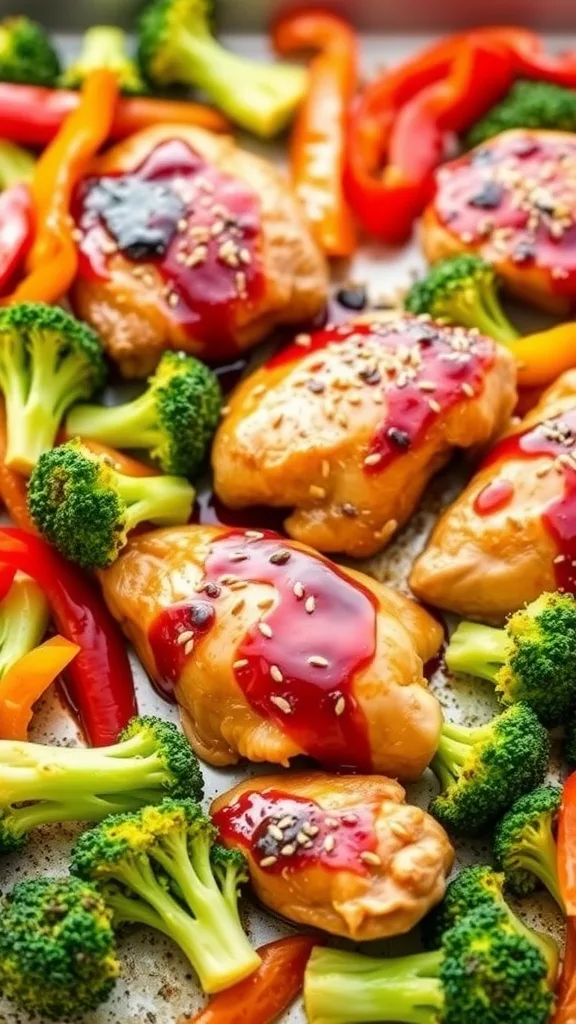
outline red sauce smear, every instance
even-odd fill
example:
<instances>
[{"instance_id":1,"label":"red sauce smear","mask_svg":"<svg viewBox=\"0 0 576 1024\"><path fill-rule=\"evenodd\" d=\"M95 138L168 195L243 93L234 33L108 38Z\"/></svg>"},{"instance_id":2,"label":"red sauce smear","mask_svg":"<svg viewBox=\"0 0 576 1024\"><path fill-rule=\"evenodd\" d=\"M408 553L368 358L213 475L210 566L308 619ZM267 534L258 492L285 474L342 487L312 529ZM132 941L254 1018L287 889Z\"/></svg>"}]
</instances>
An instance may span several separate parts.
<instances>
[{"instance_id":1,"label":"red sauce smear","mask_svg":"<svg viewBox=\"0 0 576 1024\"><path fill-rule=\"evenodd\" d=\"M261 791L248 791L243 793L231 804L224 807L212 816L225 844L244 847L258 863L261 868L271 873L292 873L318 865L331 870L344 870L363 875L370 873L368 865L362 858L363 853L376 851L377 839L374 826L376 817L374 809L366 805L356 806L352 809L325 810L315 801L273 789Z\"/></svg>"},{"instance_id":2,"label":"red sauce smear","mask_svg":"<svg viewBox=\"0 0 576 1024\"><path fill-rule=\"evenodd\" d=\"M116 246L101 214L90 207L90 196L99 185L121 179L127 184L124 215L136 218L141 201L134 187L133 194L134 211L130 210L130 184L145 182L163 186L182 202L182 213L162 255L133 261L133 273L146 283L152 266L159 272L164 283L163 298L167 315L175 319L188 336L206 345L205 357L218 362L238 352L233 330L239 305L251 307L261 299L265 286L261 254L261 215L258 196L248 185L210 164L180 139L161 142L131 174L108 175L103 178L89 178L79 187L74 206L74 218L82 234L79 244L80 274L90 280L106 280L115 274L109 262ZM158 227L158 220L149 222L148 227Z\"/></svg>"},{"instance_id":3,"label":"red sauce smear","mask_svg":"<svg viewBox=\"0 0 576 1024\"><path fill-rule=\"evenodd\" d=\"M164 690L172 691L186 661L218 616L218 600L224 588L240 580L272 584L276 593L276 604L263 611L259 623L249 630L234 655L234 675L248 702L263 718L274 721L306 753L326 766L371 771L372 761L366 718L354 695L354 677L374 659L376 641L376 600L369 590L349 578L333 564L289 546L273 533L232 530L212 542L206 561L203 588L196 599L169 607L156 616L148 635Z\"/></svg>"},{"instance_id":4,"label":"red sauce smear","mask_svg":"<svg viewBox=\"0 0 576 1024\"><path fill-rule=\"evenodd\" d=\"M299 336L294 343L274 356L265 366L271 370L329 347L332 352L340 348L343 360L358 362L358 380L375 395L383 396L384 420L372 438L364 457L363 468L368 475L378 473L425 438L427 432L439 418L460 402L472 399L483 390L486 370L493 365L495 354L494 342L463 329L440 326L417 318L404 317L384 324L350 324ZM316 362L307 382L309 390L321 394L330 387L330 378L321 359Z\"/></svg>"},{"instance_id":5,"label":"red sauce smear","mask_svg":"<svg viewBox=\"0 0 576 1024\"><path fill-rule=\"evenodd\" d=\"M553 501L543 514L543 521L557 547L558 555L554 562L557 589L576 594L576 408L549 419L525 432L505 438L495 446L482 465L487 466L504 460L537 458L548 455L552 461L564 456L561 462L551 462L550 472L560 471L564 479L564 493L560 498ZM572 466L566 458L575 459Z\"/></svg>"},{"instance_id":6,"label":"red sauce smear","mask_svg":"<svg viewBox=\"0 0 576 1024\"><path fill-rule=\"evenodd\" d=\"M437 174L436 212L441 222L467 246L476 247L491 260L498 262L509 259L520 269L546 271L552 290L568 296L576 296L576 142L569 138L555 139L544 134L525 132L510 137L502 136L446 165Z\"/></svg>"},{"instance_id":7,"label":"red sauce smear","mask_svg":"<svg viewBox=\"0 0 576 1024\"><path fill-rule=\"evenodd\" d=\"M503 479L494 481L485 486L478 494L474 502L474 511L480 515L488 515L494 512L502 509L508 505L514 493L514 486L508 481Z\"/></svg>"}]
</instances>

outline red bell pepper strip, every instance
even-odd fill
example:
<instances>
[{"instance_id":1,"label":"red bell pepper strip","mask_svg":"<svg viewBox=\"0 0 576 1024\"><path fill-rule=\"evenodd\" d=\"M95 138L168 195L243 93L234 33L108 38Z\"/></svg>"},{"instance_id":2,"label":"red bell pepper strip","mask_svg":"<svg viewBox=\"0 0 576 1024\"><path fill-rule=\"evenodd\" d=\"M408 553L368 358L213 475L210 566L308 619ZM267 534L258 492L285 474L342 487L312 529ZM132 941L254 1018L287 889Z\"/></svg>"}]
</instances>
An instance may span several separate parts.
<instances>
[{"instance_id":1,"label":"red bell pepper strip","mask_svg":"<svg viewBox=\"0 0 576 1024\"><path fill-rule=\"evenodd\" d=\"M557 1004L555 1014L552 1020L552 1024L576 1024L576 922L569 918L567 922L566 941L565 952L562 971L557 990Z\"/></svg>"},{"instance_id":2,"label":"red bell pepper strip","mask_svg":"<svg viewBox=\"0 0 576 1024\"><path fill-rule=\"evenodd\" d=\"M0 137L22 144L40 148L51 142L68 116L77 109L80 102L79 92L0 82ZM196 103L146 97L122 98L118 102L110 133L111 140L119 140L150 126L163 123L199 126L215 132L227 132L230 127L226 118L213 108Z\"/></svg>"},{"instance_id":3,"label":"red bell pepper strip","mask_svg":"<svg viewBox=\"0 0 576 1024\"><path fill-rule=\"evenodd\" d=\"M24 267L24 263L32 244L34 223L32 195L28 185L21 183L11 186L0 194L0 295L6 292L12 284L17 272Z\"/></svg>"},{"instance_id":4,"label":"red bell pepper strip","mask_svg":"<svg viewBox=\"0 0 576 1024\"><path fill-rule=\"evenodd\" d=\"M558 855L558 869L560 888L564 902L567 916L576 917L576 771L565 780L558 825L557 845Z\"/></svg>"},{"instance_id":5,"label":"red bell pepper strip","mask_svg":"<svg viewBox=\"0 0 576 1024\"><path fill-rule=\"evenodd\" d=\"M278 53L284 57L298 50L312 49L319 51L309 65L308 90L297 114L290 142L290 171L294 190L299 197L317 242L329 257L346 257L353 253L356 246L356 236L353 218L344 195L342 179L346 144L346 126L349 105L355 91L357 80L357 41L355 33L347 22L337 16L321 10L309 9L282 17L273 30L273 43Z\"/></svg>"},{"instance_id":6,"label":"red bell pepper strip","mask_svg":"<svg viewBox=\"0 0 576 1024\"><path fill-rule=\"evenodd\" d=\"M258 949L262 962L259 968L247 978L213 997L205 1008L193 1017L185 1020L181 1024L273 1024L298 995L303 985L305 968L313 948L318 942L317 937L300 935L288 937L268 944Z\"/></svg>"},{"instance_id":7,"label":"red bell pepper strip","mask_svg":"<svg viewBox=\"0 0 576 1024\"><path fill-rule=\"evenodd\" d=\"M49 603L52 617L61 635L81 648L67 670L67 693L91 744L97 746L109 745L115 742L120 731L137 712L132 675L125 645L119 630L96 591L94 582L86 579L40 538L16 528L0 528L0 563L22 571L37 580Z\"/></svg>"}]
</instances>

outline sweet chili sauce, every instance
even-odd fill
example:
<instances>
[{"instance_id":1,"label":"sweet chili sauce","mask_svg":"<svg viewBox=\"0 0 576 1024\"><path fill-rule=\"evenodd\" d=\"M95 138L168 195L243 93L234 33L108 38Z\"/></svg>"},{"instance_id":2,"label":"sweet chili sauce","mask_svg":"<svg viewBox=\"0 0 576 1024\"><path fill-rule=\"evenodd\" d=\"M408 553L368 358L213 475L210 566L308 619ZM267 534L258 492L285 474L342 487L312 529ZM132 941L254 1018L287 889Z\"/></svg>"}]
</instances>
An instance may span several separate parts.
<instances>
[{"instance_id":1,"label":"sweet chili sauce","mask_svg":"<svg viewBox=\"0 0 576 1024\"><path fill-rule=\"evenodd\" d=\"M266 719L274 721L306 753L327 767L348 767L369 771L372 765L367 722L354 693L354 678L374 657L376 641L376 599L370 591L329 562L287 544L271 532L231 530L212 541L205 563L205 577L195 598L167 608L156 617L148 635L164 690L172 691L186 661L215 623L218 615L218 600L226 587L238 590L237 599L242 600L241 581L267 583L274 588L269 607L263 607L258 622L250 628L234 654L233 669L236 680L251 707Z\"/></svg>"},{"instance_id":2,"label":"sweet chili sauce","mask_svg":"<svg viewBox=\"0 0 576 1024\"><path fill-rule=\"evenodd\" d=\"M527 131L498 137L485 146L464 155L438 171L435 210L442 224L465 245L476 248L497 263L509 260L519 269L545 271L550 288L557 293L574 296L576 291L576 141L567 136L558 138L546 133L533 134Z\"/></svg>"},{"instance_id":3,"label":"sweet chili sauce","mask_svg":"<svg viewBox=\"0 0 576 1024\"><path fill-rule=\"evenodd\" d=\"M345 870L357 874L368 874L371 865L378 864L374 808L364 805L350 809L324 810L316 801L274 789L247 791L211 816L224 842L243 847L255 860L262 869L272 873L294 873L313 866L320 866L332 870Z\"/></svg>"},{"instance_id":4,"label":"sweet chili sauce","mask_svg":"<svg viewBox=\"0 0 576 1024\"><path fill-rule=\"evenodd\" d=\"M543 514L543 521L557 548L559 555L553 560L558 590L576 593L576 408L549 419L522 433L511 435L497 444L483 463L483 467L512 460L541 458L550 455L550 466L542 472L560 472L563 478L564 488L562 496L552 502ZM507 479L498 477L478 493L474 506L475 511L481 515L506 507L513 497L514 489Z\"/></svg>"},{"instance_id":5,"label":"sweet chili sauce","mask_svg":"<svg viewBox=\"0 0 576 1024\"><path fill-rule=\"evenodd\" d=\"M237 350L233 330L237 308L253 305L262 297L265 285L261 253L261 214L258 196L247 184L208 163L185 142L175 139L160 143L133 172L86 179L76 194L73 211L79 233L80 275L92 280L106 280L114 275L113 257L118 252L131 262L131 274L152 288L155 281L151 268L159 273L163 281L162 298L167 312L187 334L206 345L205 357L217 362L234 355Z\"/></svg>"}]
</instances>

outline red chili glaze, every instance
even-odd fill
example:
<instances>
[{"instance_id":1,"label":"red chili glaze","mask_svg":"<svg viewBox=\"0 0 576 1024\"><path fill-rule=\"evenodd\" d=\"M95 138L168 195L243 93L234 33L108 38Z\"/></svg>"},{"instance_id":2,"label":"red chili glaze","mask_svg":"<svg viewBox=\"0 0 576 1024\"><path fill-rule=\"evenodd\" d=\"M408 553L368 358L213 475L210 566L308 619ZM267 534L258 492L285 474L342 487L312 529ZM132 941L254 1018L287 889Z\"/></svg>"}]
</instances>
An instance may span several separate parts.
<instances>
[{"instance_id":1,"label":"red chili glaze","mask_svg":"<svg viewBox=\"0 0 576 1024\"><path fill-rule=\"evenodd\" d=\"M508 480L496 480L485 486L478 494L474 502L474 509L477 514L482 515L488 515L496 511L500 510L508 505L514 493L514 487Z\"/></svg>"},{"instance_id":2,"label":"red chili glaze","mask_svg":"<svg viewBox=\"0 0 576 1024\"><path fill-rule=\"evenodd\" d=\"M207 345L206 357L218 361L235 354L237 349L233 329L238 304L252 306L262 297L265 285L261 255L261 218L258 196L246 184L206 162L183 141L175 139L159 144L133 173L86 179L77 194L72 213L81 232L79 274L89 279L106 280L115 274L109 260L117 250L134 263L132 273L146 282L152 264L164 281L163 297L167 314L191 337ZM119 182L121 191L110 196L110 189L117 189Z\"/></svg>"},{"instance_id":3,"label":"red chili glaze","mask_svg":"<svg viewBox=\"0 0 576 1024\"><path fill-rule=\"evenodd\" d=\"M466 245L481 247L481 251L497 262L509 259L520 268L537 269L548 273L551 289L562 294L576 297L576 142L567 137L560 140L544 134L527 132L511 137L502 136L446 165L438 171L435 210L442 224Z\"/></svg>"},{"instance_id":4,"label":"red chili glaze","mask_svg":"<svg viewBox=\"0 0 576 1024\"><path fill-rule=\"evenodd\" d=\"M148 636L164 687L170 693L193 647L197 645L218 616L218 601L223 589L239 580L272 584L276 593L276 604L263 611L259 623L250 629L234 655L234 675L249 704L264 718L273 720L306 753L328 767L371 770L372 762L366 718L353 693L355 675L374 658L376 643L376 601L371 592L320 557L284 545L276 534L234 530L213 541L207 556L202 590L194 600L164 609L152 625ZM195 623L200 613L200 627ZM206 606L214 613L209 617Z\"/></svg>"},{"instance_id":5,"label":"red chili glaze","mask_svg":"<svg viewBox=\"0 0 576 1024\"><path fill-rule=\"evenodd\" d=\"M364 471L369 474L378 473L398 457L422 441L437 419L461 401L469 400L482 391L486 371L493 365L495 353L494 342L462 328L445 327L420 318L407 316L388 323L356 324L333 327L307 335L298 335L294 343L275 355L266 365L271 370L327 348L341 352L343 359L360 363L359 382L374 393L383 395L384 419L371 441L364 459ZM307 383L310 390L320 393L326 388L324 363L319 358Z\"/></svg>"},{"instance_id":6,"label":"red chili glaze","mask_svg":"<svg viewBox=\"0 0 576 1024\"><path fill-rule=\"evenodd\" d=\"M364 875L369 873L368 865L361 859L363 853L376 851L375 810L366 805L346 810L325 810L315 801L273 789L272 790L244 792L236 800L213 815L213 820L224 842L242 847L251 854L261 868L271 873L293 873L307 868L319 866L332 870L343 870Z\"/></svg>"},{"instance_id":7,"label":"red chili glaze","mask_svg":"<svg viewBox=\"0 0 576 1024\"><path fill-rule=\"evenodd\" d=\"M560 591L576 593L576 408L549 419L525 432L505 438L496 445L484 462L484 466L505 460L524 458L528 459L549 455L551 459L550 470L562 472L564 480L564 493L562 497L552 502L543 515L543 520L558 549L558 556L554 563L557 586Z\"/></svg>"}]
</instances>

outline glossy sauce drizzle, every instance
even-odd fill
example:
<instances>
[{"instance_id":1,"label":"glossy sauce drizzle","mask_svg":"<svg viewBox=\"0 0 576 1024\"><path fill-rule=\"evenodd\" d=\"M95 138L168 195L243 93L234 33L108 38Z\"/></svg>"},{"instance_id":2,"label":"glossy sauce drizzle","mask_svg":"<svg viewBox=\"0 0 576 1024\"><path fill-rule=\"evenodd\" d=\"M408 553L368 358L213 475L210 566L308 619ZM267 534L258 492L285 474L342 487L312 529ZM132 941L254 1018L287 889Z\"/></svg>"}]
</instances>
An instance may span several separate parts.
<instances>
[{"instance_id":1,"label":"glossy sauce drizzle","mask_svg":"<svg viewBox=\"0 0 576 1024\"><path fill-rule=\"evenodd\" d=\"M213 815L213 820L224 842L230 845L239 845L249 852L263 870L273 873L292 873L318 865L331 870L344 870L359 874L368 874L370 865L378 862L375 852L377 845L374 810L366 805L351 809L325 810L315 801L277 790L245 791L231 804L224 807Z\"/></svg>"},{"instance_id":2,"label":"glossy sauce drizzle","mask_svg":"<svg viewBox=\"0 0 576 1024\"><path fill-rule=\"evenodd\" d=\"M505 438L495 446L483 463L483 467L513 459L530 459L550 456L550 466L545 472L558 472L563 476L564 492L560 498L553 501L543 514L543 523L557 546L558 554L553 562L558 590L576 593L576 408L549 419L525 432ZM498 478L487 487L495 487L500 484L508 484L508 502L513 497L513 487L506 481ZM500 504L499 508L505 507L505 502ZM481 499L485 489L476 500Z\"/></svg>"},{"instance_id":3,"label":"glossy sauce drizzle","mask_svg":"<svg viewBox=\"0 0 576 1024\"><path fill-rule=\"evenodd\" d=\"M211 165L182 141L174 138L158 145L132 173L86 179L77 194L72 212L80 232L80 274L90 280L106 280L114 275L113 256L118 251L133 263L131 274L153 288L155 269L163 280L162 297L166 311L188 335L207 345L206 357L218 361L231 356L238 350L232 333L237 306L254 304L261 298L265 286L261 256L261 215L257 194L241 181Z\"/></svg>"},{"instance_id":4,"label":"glossy sauce drizzle","mask_svg":"<svg viewBox=\"0 0 576 1024\"><path fill-rule=\"evenodd\" d=\"M367 723L355 697L353 683L358 672L373 660L376 643L376 600L369 590L349 578L334 565L283 543L277 535L266 532L233 530L213 540L206 560L203 587L196 599L170 607L158 615L148 634L164 689L172 690L186 661L218 616L218 601L224 588L236 590L242 581L269 584L275 589L269 608L263 608L258 623L251 627L235 652L233 667L236 680L250 705L264 718L273 720L306 753L328 767L348 767L369 771L372 765ZM242 601L242 589L238 589L238 600Z\"/></svg>"},{"instance_id":5,"label":"glossy sauce drizzle","mask_svg":"<svg viewBox=\"0 0 576 1024\"><path fill-rule=\"evenodd\" d=\"M344 366L352 366L354 379L349 386L362 387L385 411L382 423L375 433L364 456L363 467L367 474L376 474L421 441L440 416L460 402L472 399L483 390L485 374L494 362L495 348L494 342L462 328L445 327L414 317L407 316L384 323L346 325L299 336L295 343L274 356L266 365L270 370L326 349L340 355ZM319 359L313 363L314 371L308 375L307 388L322 401L340 401L343 390L342 380L334 381L334 360Z\"/></svg>"}]
</instances>

